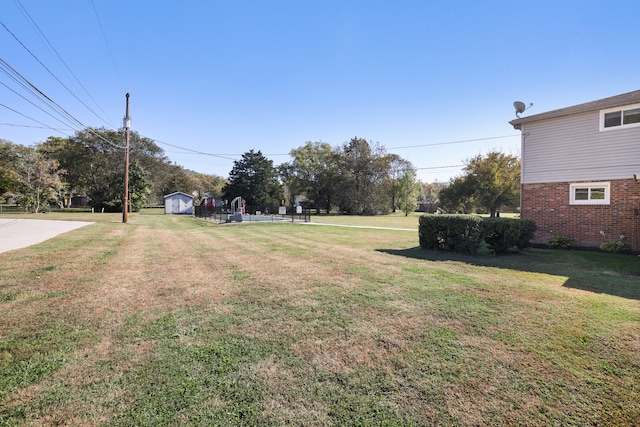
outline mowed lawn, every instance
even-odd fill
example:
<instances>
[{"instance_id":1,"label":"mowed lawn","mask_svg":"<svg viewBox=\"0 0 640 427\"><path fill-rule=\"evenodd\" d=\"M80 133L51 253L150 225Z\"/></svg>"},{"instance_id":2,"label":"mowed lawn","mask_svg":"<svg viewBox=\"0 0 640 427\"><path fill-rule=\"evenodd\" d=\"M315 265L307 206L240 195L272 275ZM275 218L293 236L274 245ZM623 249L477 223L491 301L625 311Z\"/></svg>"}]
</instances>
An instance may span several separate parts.
<instances>
[{"instance_id":1,"label":"mowed lawn","mask_svg":"<svg viewBox=\"0 0 640 427\"><path fill-rule=\"evenodd\" d=\"M0 254L0 425L149 425L344 426L479 425L640 425L640 261L636 256L566 251L529 250L519 255L466 257L417 249L417 221L413 231L270 223L218 225L187 217L131 214L129 224L121 224L121 215L47 214L43 219L74 219L97 222L32 247Z\"/></svg>"}]
</instances>

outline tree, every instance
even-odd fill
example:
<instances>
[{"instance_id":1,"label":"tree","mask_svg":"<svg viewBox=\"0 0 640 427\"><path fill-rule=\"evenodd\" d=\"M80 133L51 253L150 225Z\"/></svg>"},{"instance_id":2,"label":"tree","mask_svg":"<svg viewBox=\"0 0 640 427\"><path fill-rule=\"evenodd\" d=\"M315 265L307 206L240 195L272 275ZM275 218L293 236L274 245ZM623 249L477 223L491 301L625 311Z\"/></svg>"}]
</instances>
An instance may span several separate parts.
<instances>
[{"instance_id":1,"label":"tree","mask_svg":"<svg viewBox=\"0 0 640 427\"><path fill-rule=\"evenodd\" d=\"M397 192L396 190L398 206L404 213L406 217L410 213L415 211L417 206L417 201L419 190L419 184L416 180L416 172L414 168L408 166L397 179Z\"/></svg>"},{"instance_id":2,"label":"tree","mask_svg":"<svg viewBox=\"0 0 640 427\"><path fill-rule=\"evenodd\" d=\"M337 159L333 149L330 144L322 142L307 142L304 146L291 150L290 154L293 160L280 166L280 174L293 196L298 195L305 195L315 206L318 214L322 206L326 208L327 214L331 209L331 205L336 186L338 171Z\"/></svg>"},{"instance_id":3,"label":"tree","mask_svg":"<svg viewBox=\"0 0 640 427\"><path fill-rule=\"evenodd\" d=\"M517 157L498 152L492 152L483 157L479 155L469 160L466 165L465 170L467 174L468 185L477 204L489 211L491 217L495 217L498 210L503 206L518 206L520 190L520 162Z\"/></svg>"},{"instance_id":4,"label":"tree","mask_svg":"<svg viewBox=\"0 0 640 427\"><path fill-rule=\"evenodd\" d=\"M386 213L390 211L390 202L384 186L388 177L388 164L384 149L377 145L371 145L365 140L357 137L344 144L338 152L338 162L340 173L340 207L349 214L372 215Z\"/></svg>"},{"instance_id":5,"label":"tree","mask_svg":"<svg viewBox=\"0 0 640 427\"><path fill-rule=\"evenodd\" d=\"M215 175L200 173L194 173L192 177L195 184L195 192L199 201L207 197L221 198L223 194L223 189L227 182L225 178Z\"/></svg>"},{"instance_id":6,"label":"tree","mask_svg":"<svg viewBox=\"0 0 640 427\"><path fill-rule=\"evenodd\" d=\"M34 213L38 213L43 205L46 203L57 200L58 191L64 186L60 176L66 172L60 168L57 161L46 157L34 147L19 147L15 167L19 176L18 187L18 191L20 195L19 201L21 205L29 207Z\"/></svg>"},{"instance_id":7,"label":"tree","mask_svg":"<svg viewBox=\"0 0 640 427\"><path fill-rule=\"evenodd\" d=\"M0 195L4 195L6 193L16 191L20 181L20 177L15 168L18 160L17 146L8 141L0 139Z\"/></svg>"},{"instance_id":8,"label":"tree","mask_svg":"<svg viewBox=\"0 0 640 427\"><path fill-rule=\"evenodd\" d=\"M151 183L150 174L141 166L139 161L135 160L130 166L129 175L129 191L130 195L129 202L131 207L131 211L138 212L147 202L147 200L151 193Z\"/></svg>"},{"instance_id":9,"label":"tree","mask_svg":"<svg viewBox=\"0 0 640 427\"><path fill-rule=\"evenodd\" d=\"M416 175L412 164L408 161L395 154L389 154L386 158L389 170L389 189L391 197L391 201L392 211L395 212L399 208L404 211L403 206L399 206L407 201L402 199L407 196L409 180L412 175L413 181L414 184ZM417 193L415 193L416 199L414 202L417 202Z\"/></svg>"},{"instance_id":10,"label":"tree","mask_svg":"<svg viewBox=\"0 0 640 427\"><path fill-rule=\"evenodd\" d=\"M71 195L89 195L91 205L97 208L103 208L113 211L121 211L124 188L124 137L121 131L88 128L68 138L51 137L41 146L41 151L51 158L59 162L60 166L67 171L65 181ZM130 164L135 166L140 170L144 170L148 177L145 185L130 187L130 198L145 201L151 193L161 198L162 177L167 175L163 172L170 166L163 152L152 140L141 136L135 132L130 133ZM130 175L130 181L137 178ZM135 194L138 190L144 191L140 194Z\"/></svg>"},{"instance_id":11,"label":"tree","mask_svg":"<svg viewBox=\"0 0 640 427\"><path fill-rule=\"evenodd\" d=\"M440 192L440 201L442 206L450 212L460 211L469 212L472 207L482 208L489 212L491 217L495 217L498 210L503 206L516 207L519 203L520 162L516 156L508 155L498 152L492 152L484 157L479 155L467 161L464 171L465 175L453 179L448 187Z\"/></svg>"},{"instance_id":12,"label":"tree","mask_svg":"<svg viewBox=\"0 0 640 427\"><path fill-rule=\"evenodd\" d=\"M418 198L419 210L424 212L435 213L437 210L439 203L439 195L441 190L447 186L446 183L438 182L437 181L433 183L420 183L420 189Z\"/></svg>"},{"instance_id":13,"label":"tree","mask_svg":"<svg viewBox=\"0 0 640 427\"><path fill-rule=\"evenodd\" d=\"M279 205L283 195L277 172L271 160L264 157L260 151L255 152L253 149L243 154L241 159L234 162L234 165L229 175L229 180L223 190L225 199L231 200L238 196L243 197L248 205L259 207L271 207Z\"/></svg>"},{"instance_id":14,"label":"tree","mask_svg":"<svg viewBox=\"0 0 640 427\"><path fill-rule=\"evenodd\" d=\"M467 181L466 176L460 176L451 179L448 186L440 190L439 195L439 207L446 212L451 213L471 213L474 203L472 196L471 197L472 191L468 186L469 182Z\"/></svg>"}]
</instances>

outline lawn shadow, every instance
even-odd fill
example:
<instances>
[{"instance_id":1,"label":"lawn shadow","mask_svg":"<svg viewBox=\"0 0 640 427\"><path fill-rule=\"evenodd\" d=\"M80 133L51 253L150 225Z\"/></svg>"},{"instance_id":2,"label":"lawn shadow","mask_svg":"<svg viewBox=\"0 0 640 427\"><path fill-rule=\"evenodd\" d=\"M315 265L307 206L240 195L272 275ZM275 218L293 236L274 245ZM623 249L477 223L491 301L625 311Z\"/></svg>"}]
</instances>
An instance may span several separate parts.
<instances>
[{"instance_id":1,"label":"lawn shadow","mask_svg":"<svg viewBox=\"0 0 640 427\"><path fill-rule=\"evenodd\" d=\"M525 272L532 272L567 277L563 285L565 287L606 294L629 299L640 300L640 259L631 255L615 255L597 252L579 251L563 251L543 249L530 249L517 253L511 253L497 256L469 255L423 249L419 246L405 249L377 249L377 251L396 256L435 262L453 261L478 266L502 268Z\"/></svg>"}]
</instances>

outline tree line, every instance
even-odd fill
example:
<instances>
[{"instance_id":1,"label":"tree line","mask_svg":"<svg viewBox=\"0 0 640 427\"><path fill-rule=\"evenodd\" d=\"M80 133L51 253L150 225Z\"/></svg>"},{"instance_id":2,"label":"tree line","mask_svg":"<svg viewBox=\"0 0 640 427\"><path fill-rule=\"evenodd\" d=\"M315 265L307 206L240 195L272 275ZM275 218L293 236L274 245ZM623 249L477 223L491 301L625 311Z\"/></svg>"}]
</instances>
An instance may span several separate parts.
<instances>
[{"instance_id":1,"label":"tree line","mask_svg":"<svg viewBox=\"0 0 640 427\"><path fill-rule=\"evenodd\" d=\"M496 152L484 157L478 156L468 161L464 175L453 179L448 183L422 183L417 181L415 167L407 160L388 152L378 144L356 137L337 147L324 142L308 142L290 152L291 159L277 167L259 151L251 150L235 162L227 178L190 171L168 160L164 152L153 140L130 132L129 207L135 212L145 205L162 204L164 195L179 191L194 195L197 203L207 197L229 200L241 195L251 205L259 208L299 204L314 209L317 213L338 210L346 214L373 215L399 211L408 214L423 205L425 211L464 212L482 209L494 214L501 206L517 206L519 195L519 159ZM84 202L97 209L122 211L124 166L123 131L100 128L88 128L69 137L49 137L46 141L27 147L0 139L0 192L5 202L19 204L35 212L52 204L64 208Z\"/></svg>"},{"instance_id":2,"label":"tree line","mask_svg":"<svg viewBox=\"0 0 640 427\"><path fill-rule=\"evenodd\" d=\"M124 136L122 131L89 128L66 138L49 137L46 141L27 147L0 140L0 192L5 202L17 204L37 212L53 203L63 209L75 204L84 204L107 211L122 211L125 161L122 143ZM131 131L130 144L129 197L131 210L137 211L145 205L162 203L165 194L181 191L201 197L206 194L221 193L226 180L218 176L193 172L170 162L161 148L150 139Z\"/></svg>"}]
</instances>

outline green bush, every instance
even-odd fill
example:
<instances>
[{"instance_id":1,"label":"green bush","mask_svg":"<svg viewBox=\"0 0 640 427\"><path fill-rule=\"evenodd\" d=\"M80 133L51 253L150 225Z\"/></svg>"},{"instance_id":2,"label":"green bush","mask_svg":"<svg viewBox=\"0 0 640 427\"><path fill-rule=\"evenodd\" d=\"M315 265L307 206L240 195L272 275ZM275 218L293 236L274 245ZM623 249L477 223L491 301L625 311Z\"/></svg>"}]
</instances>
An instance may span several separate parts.
<instances>
[{"instance_id":1,"label":"green bush","mask_svg":"<svg viewBox=\"0 0 640 427\"><path fill-rule=\"evenodd\" d=\"M473 254L477 252L483 240L483 235L482 218L473 216L463 215L424 215L419 218L419 241L422 248Z\"/></svg>"},{"instance_id":2,"label":"green bush","mask_svg":"<svg viewBox=\"0 0 640 427\"><path fill-rule=\"evenodd\" d=\"M528 220L504 218L488 218L483 221L484 240L487 244L496 254L508 252L510 249L515 248L521 250L528 247L535 231L536 227L535 222Z\"/></svg>"},{"instance_id":3,"label":"green bush","mask_svg":"<svg viewBox=\"0 0 640 427\"><path fill-rule=\"evenodd\" d=\"M625 251L629 250L628 249L622 241L607 241L609 242L604 242L600 247L601 250L607 252L613 253L617 253Z\"/></svg>"},{"instance_id":4,"label":"green bush","mask_svg":"<svg viewBox=\"0 0 640 427\"><path fill-rule=\"evenodd\" d=\"M520 250L528 247L536 229L535 222L529 220L502 218L492 218L484 219L479 217L464 215L423 215L419 220L419 239L421 248L476 254L483 243L486 243L490 250L497 254L506 252L513 248Z\"/></svg>"},{"instance_id":5,"label":"green bush","mask_svg":"<svg viewBox=\"0 0 640 427\"><path fill-rule=\"evenodd\" d=\"M549 248L556 249L568 249L570 246L570 239L564 236L554 236L549 240L548 244L547 244Z\"/></svg>"}]
</instances>

